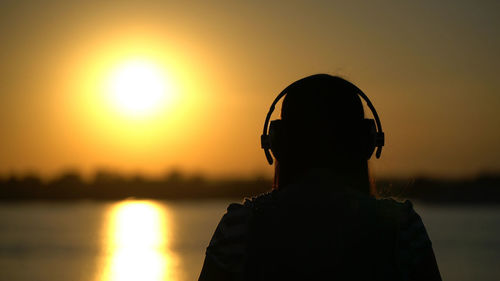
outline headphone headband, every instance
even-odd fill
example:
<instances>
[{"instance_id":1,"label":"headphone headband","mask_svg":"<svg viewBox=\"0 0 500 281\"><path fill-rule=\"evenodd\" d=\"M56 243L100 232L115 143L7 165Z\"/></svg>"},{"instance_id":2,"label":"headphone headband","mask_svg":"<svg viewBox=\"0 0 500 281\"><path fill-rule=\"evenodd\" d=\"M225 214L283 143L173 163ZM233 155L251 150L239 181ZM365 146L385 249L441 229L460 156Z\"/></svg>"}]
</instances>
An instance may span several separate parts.
<instances>
[{"instance_id":1,"label":"headphone headband","mask_svg":"<svg viewBox=\"0 0 500 281\"><path fill-rule=\"evenodd\" d=\"M308 77L296 81L288 86L274 99L266 116L262 135L261 136L261 148L264 149L265 155L268 162L271 166L273 163L273 159L269 151L271 145L268 131L269 121L272 114L274 112L275 106L283 96L285 96L289 89L293 87ZM385 137L381 124L379 117L376 110L371 102L364 92L356 86L350 82L345 80L346 82L356 90L358 95L364 100L371 111L376 123L376 132L375 147L377 148L376 153L376 159L380 158L382 148L385 144Z\"/></svg>"}]
</instances>

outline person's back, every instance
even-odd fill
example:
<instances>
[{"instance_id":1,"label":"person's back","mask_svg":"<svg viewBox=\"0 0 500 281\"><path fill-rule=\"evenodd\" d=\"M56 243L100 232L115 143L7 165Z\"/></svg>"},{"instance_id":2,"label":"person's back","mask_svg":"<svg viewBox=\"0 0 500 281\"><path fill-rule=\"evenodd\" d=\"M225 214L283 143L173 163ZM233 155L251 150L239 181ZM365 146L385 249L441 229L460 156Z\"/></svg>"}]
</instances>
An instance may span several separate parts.
<instances>
[{"instance_id":1,"label":"person's back","mask_svg":"<svg viewBox=\"0 0 500 281\"><path fill-rule=\"evenodd\" d=\"M333 182L319 181L313 176L303 182L288 186L285 190L278 192L253 200L248 238L247 276L252 276L247 280L291 280L299 277L303 280L413 280L420 272L412 272L418 269L418 262L424 258L433 258L431 244L420 220L409 202L399 203L392 200L378 200L347 188L332 187ZM303 193L303 186L307 186L311 193Z\"/></svg>"},{"instance_id":2,"label":"person's back","mask_svg":"<svg viewBox=\"0 0 500 281\"><path fill-rule=\"evenodd\" d=\"M368 134L356 132L356 127L350 134L338 139L339 132L332 129L316 134L324 140L311 139L303 134L304 124L309 124L318 118L306 118L304 112L315 114L307 104L309 97L296 96L289 90L283 106L282 118L285 126L284 131L276 134L282 139L270 148L278 161L275 179L275 189L271 192L246 201L242 204L231 204L218 226L208 248L204 266L199 280L441 280L429 238L420 219L409 202L399 203L392 200L377 200L371 194L366 162L366 152L371 149L370 156L377 143L373 142L370 149L359 149ZM305 78L306 92L321 91L328 87L326 92L345 87L345 80L329 76L319 75ZM349 105L354 103L354 109L360 105L355 100L342 103ZM318 121L312 129L327 128ZM357 121L350 120L347 125L355 128ZM346 126L336 124L337 128L347 129ZM335 145L342 145L340 151ZM353 100L349 95L346 100ZM319 110L319 115L326 113Z\"/></svg>"}]
</instances>

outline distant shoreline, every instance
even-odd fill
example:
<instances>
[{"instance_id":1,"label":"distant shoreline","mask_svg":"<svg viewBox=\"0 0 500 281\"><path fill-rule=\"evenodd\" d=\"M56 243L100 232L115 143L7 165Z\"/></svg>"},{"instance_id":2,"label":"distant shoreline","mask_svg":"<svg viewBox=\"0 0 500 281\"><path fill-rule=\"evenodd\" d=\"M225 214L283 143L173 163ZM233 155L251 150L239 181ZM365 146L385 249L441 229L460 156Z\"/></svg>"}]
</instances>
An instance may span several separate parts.
<instances>
[{"instance_id":1,"label":"distant shoreline","mask_svg":"<svg viewBox=\"0 0 500 281\"><path fill-rule=\"evenodd\" d=\"M199 176L187 177L177 172L172 173L163 179L152 180L140 177L128 178L112 173L99 173L90 181L84 181L78 173L72 172L63 174L53 180L44 182L37 176L14 177L0 178L0 202L17 201L64 201L87 200L105 201L110 200L121 200L129 198L141 199L182 200L215 199L231 199L240 200L246 197L251 197L271 190L272 180L268 178L258 177L251 179L231 179L209 180ZM452 204L500 204L500 174L493 174L483 175L470 179L436 179L421 177L414 179L380 179L375 182L378 197L390 197L400 200L409 199L427 203Z\"/></svg>"}]
</instances>

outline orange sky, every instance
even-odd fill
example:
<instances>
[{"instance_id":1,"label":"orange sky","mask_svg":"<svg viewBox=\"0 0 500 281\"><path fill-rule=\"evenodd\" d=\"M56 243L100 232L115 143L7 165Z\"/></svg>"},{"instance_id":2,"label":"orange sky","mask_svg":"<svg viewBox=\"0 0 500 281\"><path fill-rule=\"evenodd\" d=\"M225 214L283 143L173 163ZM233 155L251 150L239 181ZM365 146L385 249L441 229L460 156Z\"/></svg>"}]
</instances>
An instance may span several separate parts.
<instances>
[{"instance_id":1,"label":"orange sky","mask_svg":"<svg viewBox=\"0 0 500 281\"><path fill-rule=\"evenodd\" d=\"M265 115L272 100L285 86L299 78L319 72L343 76L363 89L378 110L387 138L382 158L370 163L375 175L412 176L422 174L450 176L471 175L481 171L498 171L500 167L500 118L496 111L500 106L500 58L499 3L495 1L439 1L389 1L368 4L356 1L335 2L331 1L188 1L137 1L10 1L2 4L0 23L2 42L0 50L0 174L35 172L50 176L69 168L90 173L99 167L158 176L173 167L214 176L272 174L260 148L259 139ZM139 120L120 115L104 104L100 89L113 67L132 58L147 58L165 68L176 89L176 101L151 117Z\"/></svg>"}]
</instances>

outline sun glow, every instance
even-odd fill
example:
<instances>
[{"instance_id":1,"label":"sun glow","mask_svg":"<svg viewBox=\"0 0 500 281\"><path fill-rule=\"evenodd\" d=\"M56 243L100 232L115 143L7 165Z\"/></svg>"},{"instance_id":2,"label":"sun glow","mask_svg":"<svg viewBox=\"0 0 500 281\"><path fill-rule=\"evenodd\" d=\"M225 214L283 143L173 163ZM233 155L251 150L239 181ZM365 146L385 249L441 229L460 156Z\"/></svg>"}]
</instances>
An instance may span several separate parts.
<instances>
[{"instance_id":1,"label":"sun glow","mask_svg":"<svg viewBox=\"0 0 500 281\"><path fill-rule=\"evenodd\" d=\"M150 61L139 59L127 61L116 66L112 72L108 80L107 91L109 95L110 102L119 112L128 116L142 116L151 115L158 112L171 101L173 93L173 88L168 76L162 68Z\"/></svg>"},{"instance_id":2,"label":"sun glow","mask_svg":"<svg viewBox=\"0 0 500 281\"><path fill-rule=\"evenodd\" d=\"M66 92L75 94L62 95L64 106L55 108L54 113L63 107L71 118L58 118L65 124L70 123L79 130L65 130L68 139L75 139L64 144L80 154L86 166L90 168L96 165L114 167L132 172L143 171L153 176L163 176L165 167L186 163L191 167L205 161L192 146L199 145L199 139L207 136L211 126L204 126L204 122L215 109L213 96L218 86L212 82L199 64L204 59L190 49L171 40L165 41L158 39L165 37L161 34L143 35L118 35L113 38L96 38L91 45L82 49L80 57L70 64L72 71L62 83L65 87Z\"/></svg>"}]
</instances>

